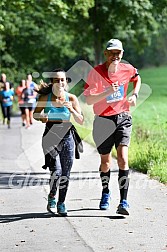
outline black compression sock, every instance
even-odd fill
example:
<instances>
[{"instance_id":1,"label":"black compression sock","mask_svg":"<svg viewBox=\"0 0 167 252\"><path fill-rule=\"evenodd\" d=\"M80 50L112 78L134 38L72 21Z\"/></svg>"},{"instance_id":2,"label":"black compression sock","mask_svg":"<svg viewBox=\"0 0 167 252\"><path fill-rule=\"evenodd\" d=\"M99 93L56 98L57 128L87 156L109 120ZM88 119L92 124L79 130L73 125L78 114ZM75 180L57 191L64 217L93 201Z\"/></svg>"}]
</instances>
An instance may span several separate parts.
<instances>
[{"instance_id":1,"label":"black compression sock","mask_svg":"<svg viewBox=\"0 0 167 252\"><path fill-rule=\"evenodd\" d=\"M108 172L104 173L105 172L100 172L101 182L102 180L103 193L109 193L109 189L108 186L109 188L110 174L110 169Z\"/></svg>"},{"instance_id":2,"label":"black compression sock","mask_svg":"<svg viewBox=\"0 0 167 252\"><path fill-rule=\"evenodd\" d=\"M127 198L128 189L129 185L129 177L128 179L129 170L119 170L118 179L119 186L120 192L120 203L122 200L126 200Z\"/></svg>"}]
</instances>

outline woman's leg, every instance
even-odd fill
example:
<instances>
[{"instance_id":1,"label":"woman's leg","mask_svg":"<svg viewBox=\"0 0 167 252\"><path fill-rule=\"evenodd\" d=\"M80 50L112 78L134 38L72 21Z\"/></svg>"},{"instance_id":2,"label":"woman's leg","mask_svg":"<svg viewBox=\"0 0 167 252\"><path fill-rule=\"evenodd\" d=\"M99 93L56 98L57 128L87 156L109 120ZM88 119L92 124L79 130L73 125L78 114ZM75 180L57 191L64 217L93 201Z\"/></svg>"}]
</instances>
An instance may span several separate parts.
<instances>
[{"instance_id":1,"label":"woman's leg","mask_svg":"<svg viewBox=\"0 0 167 252\"><path fill-rule=\"evenodd\" d=\"M19 105L21 113L22 122L22 126L25 126L25 122L26 118L25 113L25 108L21 105L23 104Z\"/></svg>"},{"instance_id":2,"label":"woman's leg","mask_svg":"<svg viewBox=\"0 0 167 252\"><path fill-rule=\"evenodd\" d=\"M32 103L29 107L29 116L30 124L33 124L33 110Z\"/></svg>"},{"instance_id":3,"label":"woman's leg","mask_svg":"<svg viewBox=\"0 0 167 252\"><path fill-rule=\"evenodd\" d=\"M26 128L30 127L29 113L29 108L26 107L25 110L25 114L26 124Z\"/></svg>"},{"instance_id":4,"label":"woman's leg","mask_svg":"<svg viewBox=\"0 0 167 252\"><path fill-rule=\"evenodd\" d=\"M3 124L5 124L5 110L3 105L1 101L1 107L3 118Z\"/></svg>"},{"instance_id":5,"label":"woman's leg","mask_svg":"<svg viewBox=\"0 0 167 252\"><path fill-rule=\"evenodd\" d=\"M62 170L62 174L60 179L59 192L59 199L58 201L62 203L63 202L65 201L66 196L68 188L69 183L70 173L73 164L74 156L74 140L71 133L63 139L63 146L62 150L60 154L60 159Z\"/></svg>"},{"instance_id":6,"label":"woman's leg","mask_svg":"<svg viewBox=\"0 0 167 252\"><path fill-rule=\"evenodd\" d=\"M7 117L7 107L3 107L3 116L5 120Z\"/></svg>"},{"instance_id":7,"label":"woman's leg","mask_svg":"<svg viewBox=\"0 0 167 252\"><path fill-rule=\"evenodd\" d=\"M11 112L12 106L8 106L7 109L7 120L8 128L10 128L10 122Z\"/></svg>"},{"instance_id":8,"label":"woman's leg","mask_svg":"<svg viewBox=\"0 0 167 252\"><path fill-rule=\"evenodd\" d=\"M50 191L48 196L48 200L47 209L48 211L55 212L56 201L55 197L59 183L61 175L61 167L59 155L57 155L55 160L51 160L55 162L53 162L53 167L50 167L50 182L49 180L50 187Z\"/></svg>"},{"instance_id":9,"label":"woman's leg","mask_svg":"<svg viewBox=\"0 0 167 252\"><path fill-rule=\"evenodd\" d=\"M54 165L51 169L50 167L50 179L49 183L50 187L50 191L49 196L51 197L55 197L57 190L58 187L60 182L60 178L62 174L62 170L60 161L60 157L61 156L57 155L55 160Z\"/></svg>"}]
</instances>

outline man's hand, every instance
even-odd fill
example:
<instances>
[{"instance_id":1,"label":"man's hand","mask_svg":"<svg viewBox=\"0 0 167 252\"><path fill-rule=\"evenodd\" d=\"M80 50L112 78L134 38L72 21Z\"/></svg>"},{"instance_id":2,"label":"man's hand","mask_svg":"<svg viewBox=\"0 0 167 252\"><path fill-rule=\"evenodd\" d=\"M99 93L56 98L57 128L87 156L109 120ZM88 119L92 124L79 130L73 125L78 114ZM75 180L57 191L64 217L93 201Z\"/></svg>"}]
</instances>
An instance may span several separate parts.
<instances>
[{"instance_id":1,"label":"man's hand","mask_svg":"<svg viewBox=\"0 0 167 252\"><path fill-rule=\"evenodd\" d=\"M128 102L130 105L131 106L136 106L136 99L137 99L135 95L133 95L129 97Z\"/></svg>"},{"instance_id":2,"label":"man's hand","mask_svg":"<svg viewBox=\"0 0 167 252\"><path fill-rule=\"evenodd\" d=\"M118 81L114 83L113 83L108 87L107 88L107 93L108 95L112 94L117 91L118 91L119 88Z\"/></svg>"},{"instance_id":3,"label":"man's hand","mask_svg":"<svg viewBox=\"0 0 167 252\"><path fill-rule=\"evenodd\" d=\"M111 85L113 89L114 92L118 91L119 88L118 81L116 82Z\"/></svg>"}]
</instances>

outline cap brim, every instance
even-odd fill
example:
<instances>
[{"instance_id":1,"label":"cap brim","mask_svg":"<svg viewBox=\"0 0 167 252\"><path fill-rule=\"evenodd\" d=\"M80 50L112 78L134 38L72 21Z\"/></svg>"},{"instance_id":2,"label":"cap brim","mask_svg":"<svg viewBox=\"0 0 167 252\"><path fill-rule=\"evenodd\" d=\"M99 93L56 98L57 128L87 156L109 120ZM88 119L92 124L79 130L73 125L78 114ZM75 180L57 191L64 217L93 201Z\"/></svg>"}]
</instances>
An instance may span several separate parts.
<instances>
[{"instance_id":1,"label":"cap brim","mask_svg":"<svg viewBox=\"0 0 167 252\"><path fill-rule=\"evenodd\" d=\"M107 47L106 50L116 50L125 51L121 48L115 47Z\"/></svg>"}]
</instances>

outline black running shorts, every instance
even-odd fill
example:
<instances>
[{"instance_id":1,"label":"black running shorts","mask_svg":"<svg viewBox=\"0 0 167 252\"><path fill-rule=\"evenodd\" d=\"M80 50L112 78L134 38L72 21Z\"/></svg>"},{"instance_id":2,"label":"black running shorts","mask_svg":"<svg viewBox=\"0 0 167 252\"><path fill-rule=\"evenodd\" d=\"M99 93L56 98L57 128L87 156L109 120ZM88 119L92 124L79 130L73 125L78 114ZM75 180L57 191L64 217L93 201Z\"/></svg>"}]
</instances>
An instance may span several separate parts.
<instances>
[{"instance_id":1,"label":"black running shorts","mask_svg":"<svg viewBox=\"0 0 167 252\"><path fill-rule=\"evenodd\" d=\"M122 145L129 146L130 142L130 138L132 129L132 117L129 113L125 112L116 115L110 116L95 116L95 119L93 125L93 138L95 142L99 154L106 154L110 153L114 145L115 145L116 150L119 145Z\"/></svg>"}]
</instances>

